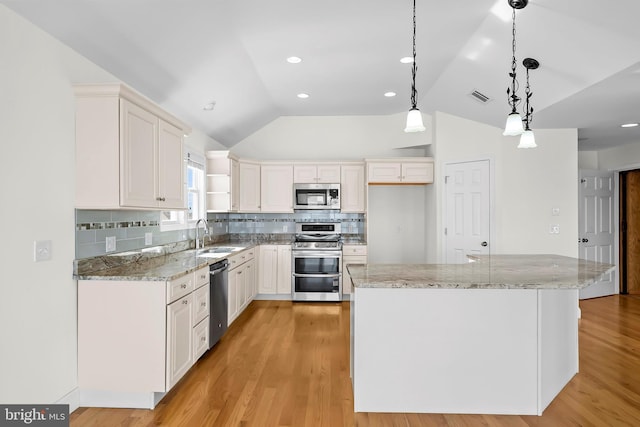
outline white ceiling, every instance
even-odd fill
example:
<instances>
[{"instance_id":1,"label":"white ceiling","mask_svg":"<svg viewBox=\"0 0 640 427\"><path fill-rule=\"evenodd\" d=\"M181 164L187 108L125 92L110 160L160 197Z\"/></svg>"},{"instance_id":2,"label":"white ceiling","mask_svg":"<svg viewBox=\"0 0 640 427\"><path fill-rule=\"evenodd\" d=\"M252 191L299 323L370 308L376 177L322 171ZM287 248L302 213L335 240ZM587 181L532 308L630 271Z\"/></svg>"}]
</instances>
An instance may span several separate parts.
<instances>
[{"instance_id":1,"label":"white ceiling","mask_svg":"<svg viewBox=\"0 0 640 427\"><path fill-rule=\"evenodd\" d=\"M281 115L375 115L406 112L410 105L410 65L399 63L401 57L411 55L412 0L0 0L1 2L192 125L229 147ZM530 0L528 7L517 12L517 37L518 79L522 96L526 79L521 60L530 56L542 63L539 69L531 72L532 104L535 110L532 128L579 128L579 149L588 150L640 142L640 128L621 129L621 123L640 121L640 3L636 0ZM511 10L506 0L417 0L417 21L418 107L424 112L442 111L502 128L509 110L506 97L511 56ZM474 89L493 99L484 105L469 96ZM293 54L304 59L301 64L291 65L284 60ZM203 111L203 105L215 101L214 111ZM311 95L306 101L295 97L300 91ZM386 91L398 92L396 98L384 98Z\"/></svg>"}]
</instances>

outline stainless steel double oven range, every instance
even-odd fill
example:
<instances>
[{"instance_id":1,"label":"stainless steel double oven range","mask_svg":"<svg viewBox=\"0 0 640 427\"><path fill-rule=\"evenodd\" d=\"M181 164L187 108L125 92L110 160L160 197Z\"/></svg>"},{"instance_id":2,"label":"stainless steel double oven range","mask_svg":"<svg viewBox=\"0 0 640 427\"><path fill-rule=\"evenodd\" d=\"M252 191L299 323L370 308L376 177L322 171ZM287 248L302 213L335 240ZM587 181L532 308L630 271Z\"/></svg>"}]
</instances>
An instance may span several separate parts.
<instances>
[{"instance_id":1,"label":"stainless steel double oven range","mask_svg":"<svg viewBox=\"0 0 640 427\"><path fill-rule=\"evenodd\" d=\"M292 248L292 300L297 301L342 301L342 256L341 223L318 222L296 223L296 236Z\"/></svg>"}]
</instances>

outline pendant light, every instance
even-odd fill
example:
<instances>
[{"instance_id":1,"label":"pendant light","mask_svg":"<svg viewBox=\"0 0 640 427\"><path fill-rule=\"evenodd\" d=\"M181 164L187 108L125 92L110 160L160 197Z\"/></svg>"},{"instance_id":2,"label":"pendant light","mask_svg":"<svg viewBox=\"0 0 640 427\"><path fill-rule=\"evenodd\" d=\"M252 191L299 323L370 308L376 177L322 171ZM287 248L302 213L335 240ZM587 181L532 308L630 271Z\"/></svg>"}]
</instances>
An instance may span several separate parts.
<instances>
[{"instance_id":1,"label":"pendant light","mask_svg":"<svg viewBox=\"0 0 640 427\"><path fill-rule=\"evenodd\" d=\"M517 148L533 148L537 147L533 131L530 128L530 124L532 120L533 112L533 107L530 106L530 98L532 97L532 93L530 89L529 78L529 70L534 70L539 67L539 63L536 59L530 58L525 58L522 63L526 69L525 105L524 111L525 115L524 121L525 125L524 130L520 138L520 142Z\"/></svg>"},{"instance_id":2,"label":"pendant light","mask_svg":"<svg viewBox=\"0 0 640 427\"><path fill-rule=\"evenodd\" d=\"M516 49L516 9L522 9L528 4L528 0L507 0L512 10L512 54L511 71L508 75L512 78L511 85L507 90L508 102L512 109L511 113L508 115L503 135L508 136L513 136L522 134L524 131L521 115L517 112L517 107L520 102L520 99L517 95L518 83L516 77L516 66L517 64L515 55Z\"/></svg>"},{"instance_id":3,"label":"pendant light","mask_svg":"<svg viewBox=\"0 0 640 427\"><path fill-rule=\"evenodd\" d=\"M406 126L404 132L418 132L425 131L422 119L422 115L417 107L416 94L417 96L416 83L416 74L417 70L416 59L416 0L413 0L413 51L412 74L411 99L411 108L407 116Z\"/></svg>"}]
</instances>

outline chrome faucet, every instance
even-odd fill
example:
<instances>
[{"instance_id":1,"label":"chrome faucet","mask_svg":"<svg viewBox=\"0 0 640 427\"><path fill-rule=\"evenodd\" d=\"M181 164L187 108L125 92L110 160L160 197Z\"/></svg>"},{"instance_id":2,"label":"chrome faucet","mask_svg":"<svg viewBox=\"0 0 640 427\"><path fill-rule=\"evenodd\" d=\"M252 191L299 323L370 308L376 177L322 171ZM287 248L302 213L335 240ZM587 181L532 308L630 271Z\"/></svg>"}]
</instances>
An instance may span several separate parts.
<instances>
[{"instance_id":1,"label":"chrome faucet","mask_svg":"<svg viewBox=\"0 0 640 427\"><path fill-rule=\"evenodd\" d=\"M209 236L209 226L207 220L203 218L201 218L196 222L195 229L195 235L196 243L195 241L196 249L200 249L200 240L199 229L200 223L204 223L205 230L202 239L202 247L204 247L204 238L205 236Z\"/></svg>"}]
</instances>

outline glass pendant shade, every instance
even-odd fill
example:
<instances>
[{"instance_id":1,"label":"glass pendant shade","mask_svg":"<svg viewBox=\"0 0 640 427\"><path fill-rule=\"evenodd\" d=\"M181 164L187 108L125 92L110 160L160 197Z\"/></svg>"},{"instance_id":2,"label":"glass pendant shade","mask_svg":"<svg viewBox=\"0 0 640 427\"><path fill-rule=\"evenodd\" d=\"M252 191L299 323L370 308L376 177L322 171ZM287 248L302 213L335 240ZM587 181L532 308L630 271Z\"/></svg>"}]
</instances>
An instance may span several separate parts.
<instances>
[{"instance_id":1,"label":"glass pendant shade","mask_svg":"<svg viewBox=\"0 0 640 427\"><path fill-rule=\"evenodd\" d=\"M520 114L515 112L509 114L506 122L505 129L503 133L504 136L514 136L521 135L524 131L522 120Z\"/></svg>"},{"instance_id":2,"label":"glass pendant shade","mask_svg":"<svg viewBox=\"0 0 640 427\"><path fill-rule=\"evenodd\" d=\"M407 118L405 132L417 132L426 131L422 120L422 116L418 108L412 108L408 113Z\"/></svg>"},{"instance_id":3,"label":"glass pendant shade","mask_svg":"<svg viewBox=\"0 0 640 427\"><path fill-rule=\"evenodd\" d=\"M517 148L536 148L537 146L535 142L535 139L533 131L529 130L525 130L521 135L520 140L520 142Z\"/></svg>"}]
</instances>

